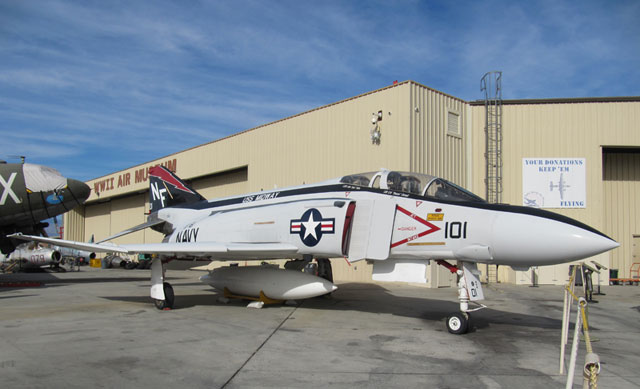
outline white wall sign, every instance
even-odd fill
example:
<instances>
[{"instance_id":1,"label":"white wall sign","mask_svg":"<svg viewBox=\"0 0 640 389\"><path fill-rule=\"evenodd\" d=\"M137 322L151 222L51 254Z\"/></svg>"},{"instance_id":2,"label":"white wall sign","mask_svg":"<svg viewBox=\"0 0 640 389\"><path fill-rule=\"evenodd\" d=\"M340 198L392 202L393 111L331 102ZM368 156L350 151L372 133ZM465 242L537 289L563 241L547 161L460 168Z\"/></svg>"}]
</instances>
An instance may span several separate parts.
<instances>
[{"instance_id":1,"label":"white wall sign","mask_svg":"<svg viewBox=\"0 0 640 389\"><path fill-rule=\"evenodd\" d=\"M523 158L523 205L540 208L586 208L586 160L582 158Z\"/></svg>"}]
</instances>

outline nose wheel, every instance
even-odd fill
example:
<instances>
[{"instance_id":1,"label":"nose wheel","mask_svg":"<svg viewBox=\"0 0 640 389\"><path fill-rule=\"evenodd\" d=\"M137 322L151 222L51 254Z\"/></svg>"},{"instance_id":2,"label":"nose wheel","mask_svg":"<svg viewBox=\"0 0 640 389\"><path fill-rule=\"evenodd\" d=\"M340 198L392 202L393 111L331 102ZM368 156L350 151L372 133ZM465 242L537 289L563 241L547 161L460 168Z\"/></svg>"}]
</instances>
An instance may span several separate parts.
<instances>
[{"instance_id":1,"label":"nose wheel","mask_svg":"<svg viewBox=\"0 0 640 389\"><path fill-rule=\"evenodd\" d=\"M470 313L486 307L476 301L484 299L484 295L482 291L482 287L477 275L477 265L458 261L457 267L443 260L437 260L438 264L445 267L458 276L458 296L460 311L452 313L446 318L446 326L449 333L458 335L467 333L471 327L470 322ZM470 302L476 306L474 309L469 307Z\"/></svg>"},{"instance_id":2,"label":"nose wheel","mask_svg":"<svg viewBox=\"0 0 640 389\"><path fill-rule=\"evenodd\" d=\"M464 334L468 332L469 326L470 317L469 313L463 312L455 312L447 317L446 324L447 329L449 333L456 334Z\"/></svg>"}]
</instances>

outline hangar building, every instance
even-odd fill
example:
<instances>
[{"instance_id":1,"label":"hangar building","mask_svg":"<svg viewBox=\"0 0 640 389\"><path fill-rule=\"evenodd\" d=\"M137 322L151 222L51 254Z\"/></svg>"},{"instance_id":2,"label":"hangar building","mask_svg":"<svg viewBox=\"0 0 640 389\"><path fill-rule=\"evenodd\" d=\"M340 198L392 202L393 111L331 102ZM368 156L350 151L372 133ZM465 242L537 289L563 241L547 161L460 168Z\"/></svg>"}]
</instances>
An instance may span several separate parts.
<instances>
[{"instance_id":1,"label":"hangar building","mask_svg":"<svg viewBox=\"0 0 640 389\"><path fill-rule=\"evenodd\" d=\"M208 199L315 182L353 173L387 169L432 174L452 181L483 197L497 196L497 200L510 204L540 206L576 219L596 228L621 243L619 248L591 259L619 271L619 277L628 277L631 263L640 261L634 248L640 246L640 206L635 195L640 189L640 97L618 97L518 100L498 100L498 95L488 99L469 102L411 81L406 81L273 122L89 181L92 192L86 204L65 215L64 238L85 241L93 235L99 240L145 221L148 210L148 168L158 164L166 165ZM371 280L372 265L362 262L351 264L339 258L333 261L334 279L365 282ZM529 284L533 273L480 265L485 280ZM567 279L568 264L534 269L539 284L562 284ZM454 281L446 269L433 264L425 268L428 287L450 286ZM142 243L159 242L163 236L148 229L118 238L115 243ZM373 130L380 131L380 143L372 141ZM601 283L608 283L608 274L602 274ZM372 117L380 118L373 129Z\"/></svg>"}]
</instances>

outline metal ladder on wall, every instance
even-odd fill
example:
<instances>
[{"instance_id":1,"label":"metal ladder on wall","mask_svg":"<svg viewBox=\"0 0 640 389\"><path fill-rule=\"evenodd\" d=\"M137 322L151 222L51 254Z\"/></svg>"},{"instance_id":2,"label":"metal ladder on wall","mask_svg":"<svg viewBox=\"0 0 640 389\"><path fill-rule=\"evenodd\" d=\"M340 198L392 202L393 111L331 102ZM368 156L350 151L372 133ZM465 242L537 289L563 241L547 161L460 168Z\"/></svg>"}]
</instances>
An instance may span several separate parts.
<instances>
[{"instance_id":1,"label":"metal ladder on wall","mask_svg":"<svg viewBox=\"0 0 640 389\"><path fill-rule=\"evenodd\" d=\"M481 89L484 93L485 111L485 176L486 200L490 203L500 203L502 200L502 193L503 189L502 182L502 99L501 81L502 71L493 71L485 74L481 80ZM487 264L487 270L486 281L495 283L499 282L497 265Z\"/></svg>"},{"instance_id":2,"label":"metal ladder on wall","mask_svg":"<svg viewBox=\"0 0 640 389\"><path fill-rule=\"evenodd\" d=\"M486 169L485 173L486 199L489 203L500 203L502 192L502 168L503 164L502 159L502 101L501 80L502 72L498 71L486 73L481 80L481 90L485 95L485 155Z\"/></svg>"}]
</instances>

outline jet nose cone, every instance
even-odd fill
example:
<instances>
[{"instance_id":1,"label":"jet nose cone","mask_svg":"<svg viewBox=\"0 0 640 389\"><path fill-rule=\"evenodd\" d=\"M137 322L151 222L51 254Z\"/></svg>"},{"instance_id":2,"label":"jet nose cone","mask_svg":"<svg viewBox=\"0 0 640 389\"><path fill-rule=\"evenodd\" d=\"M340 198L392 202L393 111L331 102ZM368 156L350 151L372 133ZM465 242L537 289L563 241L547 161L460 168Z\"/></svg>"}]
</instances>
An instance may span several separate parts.
<instances>
[{"instance_id":1,"label":"jet nose cone","mask_svg":"<svg viewBox=\"0 0 640 389\"><path fill-rule=\"evenodd\" d=\"M617 247L620 245L617 242L603 235L601 235L585 230L581 230L579 231L575 231L565 238L567 251L568 250L575 253L576 259L581 259L602 253Z\"/></svg>"},{"instance_id":2,"label":"jet nose cone","mask_svg":"<svg viewBox=\"0 0 640 389\"><path fill-rule=\"evenodd\" d=\"M494 225L494 233L497 237L492 246L495 261L499 262L503 259L511 264L529 266L548 265L579 260L599 254L618 247L618 243L588 226L569 218L557 217L553 218L513 213L499 216Z\"/></svg>"},{"instance_id":3,"label":"jet nose cone","mask_svg":"<svg viewBox=\"0 0 640 389\"><path fill-rule=\"evenodd\" d=\"M90 193L90 187L83 182L73 179L67 179L67 188L72 194L75 199L81 204L89 197Z\"/></svg>"}]
</instances>

